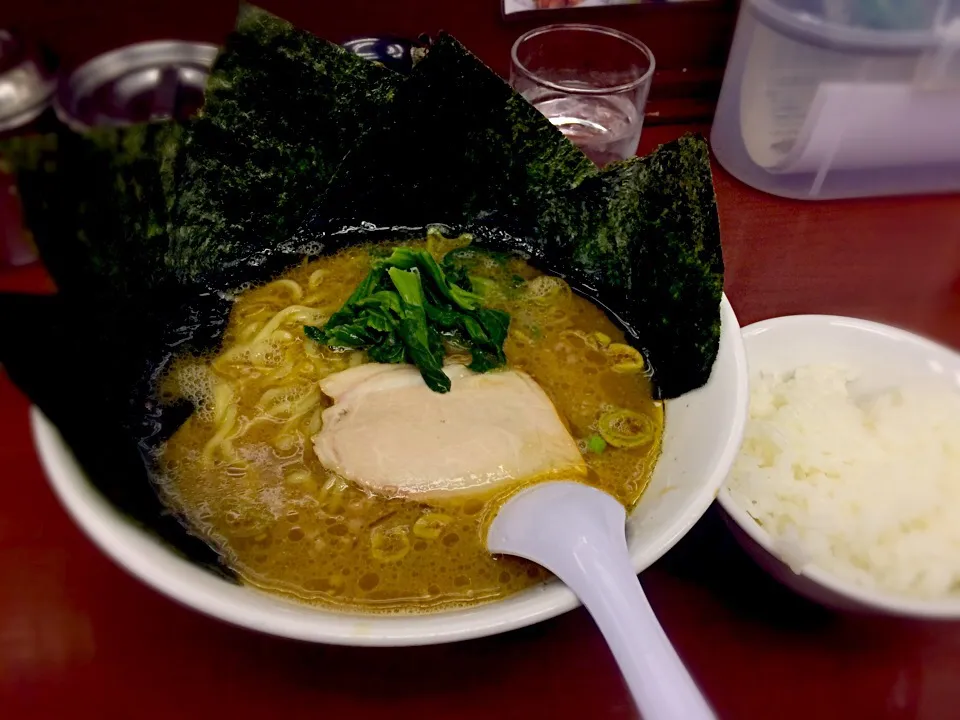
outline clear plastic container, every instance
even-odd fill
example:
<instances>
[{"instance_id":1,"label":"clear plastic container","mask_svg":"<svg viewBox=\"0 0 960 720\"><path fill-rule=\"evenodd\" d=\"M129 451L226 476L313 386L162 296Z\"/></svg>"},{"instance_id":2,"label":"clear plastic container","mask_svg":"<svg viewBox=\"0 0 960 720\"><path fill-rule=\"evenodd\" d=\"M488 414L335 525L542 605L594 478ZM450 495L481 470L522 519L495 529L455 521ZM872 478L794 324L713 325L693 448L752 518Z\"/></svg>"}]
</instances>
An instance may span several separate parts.
<instances>
[{"instance_id":1,"label":"clear plastic container","mask_svg":"<svg viewBox=\"0 0 960 720\"><path fill-rule=\"evenodd\" d=\"M712 147L721 165L745 183L776 195L807 199L960 191L960 0L743 0L711 135Z\"/></svg>"}]
</instances>

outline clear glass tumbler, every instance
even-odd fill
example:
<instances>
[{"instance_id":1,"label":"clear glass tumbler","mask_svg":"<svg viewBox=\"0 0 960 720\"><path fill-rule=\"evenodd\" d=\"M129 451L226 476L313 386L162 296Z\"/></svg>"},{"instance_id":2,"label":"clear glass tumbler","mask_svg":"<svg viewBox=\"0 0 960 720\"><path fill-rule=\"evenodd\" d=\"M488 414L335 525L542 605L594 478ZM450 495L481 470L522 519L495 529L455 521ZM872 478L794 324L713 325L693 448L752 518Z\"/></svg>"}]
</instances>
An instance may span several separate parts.
<instances>
[{"instance_id":1,"label":"clear glass tumbler","mask_svg":"<svg viewBox=\"0 0 960 720\"><path fill-rule=\"evenodd\" d=\"M654 56L648 47L629 35L606 27L581 24L554 24L532 30L517 38L511 53L511 85L542 113L599 166L635 155L640 140L644 110L655 66Z\"/></svg>"}]
</instances>

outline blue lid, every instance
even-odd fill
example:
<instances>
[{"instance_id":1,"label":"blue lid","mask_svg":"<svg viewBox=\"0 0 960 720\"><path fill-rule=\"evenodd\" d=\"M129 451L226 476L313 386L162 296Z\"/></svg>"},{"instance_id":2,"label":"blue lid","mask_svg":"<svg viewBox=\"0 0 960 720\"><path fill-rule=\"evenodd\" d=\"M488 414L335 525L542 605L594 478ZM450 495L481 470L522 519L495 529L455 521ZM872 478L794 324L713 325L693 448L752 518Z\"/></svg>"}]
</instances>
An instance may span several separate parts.
<instances>
[{"instance_id":1,"label":"blue lid","mask_svg":"<svg viewBox=\"0 0 960 720\"><path fill-rule=\"evenodd\" d=\"M378 62L391 69L405 74L410 71L413 65L412 52L413 43L404 39L389 37L366 37L352 39L343 43L343 47L363 58Z\"/></svg>"}]
</instances>

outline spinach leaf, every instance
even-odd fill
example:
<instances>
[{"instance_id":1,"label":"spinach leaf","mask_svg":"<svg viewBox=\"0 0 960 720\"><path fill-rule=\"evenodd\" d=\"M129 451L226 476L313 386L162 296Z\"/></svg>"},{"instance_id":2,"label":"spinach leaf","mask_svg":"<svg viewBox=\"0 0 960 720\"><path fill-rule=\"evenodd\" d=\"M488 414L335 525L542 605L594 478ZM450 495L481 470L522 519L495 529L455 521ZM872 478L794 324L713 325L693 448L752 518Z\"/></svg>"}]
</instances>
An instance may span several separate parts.
<instances>
[{"instance_id":1,"label":"spinach leaf","mask_svg":"<svg viewBox=\"0 0 960 720\"><path fill-rule=\"evenodd\" d=\"M449 392L451 382L443 372L445 341L471 352L470 369L485 372L504 365L506 360L503 348L509 327L510 317L506 312L483 307L480 296L453 281L429 252L400 247L375 261L370 272L323 328L307 326L303 330L309 339L328 346L367 349L373 361L394 363L409 362L418 367L428 387L437 392Z\"/></svg>"},{"instance_id":2,"label":"spinach leaf","mask_svg":"<svg viewBox=\"0 0 960 720\"><path fill-rule=\"evenodd\" d=\"M406 348L407 354L420 371L427 385L434 391L443 393L449 391L451 385L450 380L443 372L443 358L442 345L432 338L427 323L424 297L419 272L390 268L389 275L400 296L401 314L398 332Z\"/></svg>"},{"instance_id":3,"label":"spinach leaf","mask_svg":"<svg viewBox=\"0 0 960 720\"><path fill-rule=\"evenodd\" d=\"M176 166L179 174L176 201L172 210L173 232L167 245L166 261L182 279L202 277L225 264L289 239L307 215L316 198L321 195L345 156L367 132L381 124L380 114L390 106L404 76L317 37L261 9L243 5L235 28L217 59L205 92L205 103L199 115L187 124Z\"/></svg>"}]
</instances>

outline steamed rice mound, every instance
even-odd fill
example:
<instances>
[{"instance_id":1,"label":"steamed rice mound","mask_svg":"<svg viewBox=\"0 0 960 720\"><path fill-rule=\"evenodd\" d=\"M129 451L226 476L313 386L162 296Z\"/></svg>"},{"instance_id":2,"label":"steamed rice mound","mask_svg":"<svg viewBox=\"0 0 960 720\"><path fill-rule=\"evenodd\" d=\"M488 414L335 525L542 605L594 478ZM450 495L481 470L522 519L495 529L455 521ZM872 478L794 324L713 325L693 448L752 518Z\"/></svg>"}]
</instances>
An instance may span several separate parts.
<instances>
[{"instance_id":1,"label":"steamed rice mound","mask_svg":"<svg viewBox=\"0 0 960 720\"><path fill-rule=\"evenodd\" d=\"M925 387L904 387L861 398L849 390L857 375L847 367L809 366L784 375L761 374L752 378L750 412L742 450L727 483L732 496L774 539L777 553L797 571L809 563L858 585L902 595L929 598L960 597L960 393Z\"/></svg>"}]
</instances>

